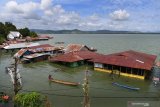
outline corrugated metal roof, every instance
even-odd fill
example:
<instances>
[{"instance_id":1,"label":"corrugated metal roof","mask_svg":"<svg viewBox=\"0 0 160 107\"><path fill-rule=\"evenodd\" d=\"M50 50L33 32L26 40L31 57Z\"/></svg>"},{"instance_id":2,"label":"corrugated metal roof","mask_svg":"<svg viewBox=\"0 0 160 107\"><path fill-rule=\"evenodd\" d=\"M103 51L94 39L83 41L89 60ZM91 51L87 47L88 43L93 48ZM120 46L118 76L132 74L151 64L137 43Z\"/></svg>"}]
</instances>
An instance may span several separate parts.
<instances>
[{"instance_id":1,"label":"corrugated metal roof","mask_svg":"<svg viewBox=\"0 0 160 107\"><path fill-rule=\"evenodd\" d=\"M105 64L109 64L114 65L127 67L136 68L148 70L152 70L151 69L154 64L155 60L157 56L144 53L138 52L131 50L129 51L128 51L112 54L104 56L100 56L96 58L91 60L93 62L101 63Z\"/></svg>"},{"instance_id":2,"label":"corrugated metal roof","mask_svg":"<svg viewBox=\"0 0 160 107\"><path fill-rule=\"evenodd\" d=\"M20 49L14 56L14 57L19 58L28 50L26 49Z\"/></svg>"},{"instance_id":3,"label":"corrugated metal roof","mask_svg":"<svg viewBox=\"0 0 160 107\"><path fill-rule=\"evenodd\" d=\"M15 44L19 43L26 42L26 39L17 39L15 40L11 40L5 42L8 44Z\"/></svg>"},{"instance_id":4,"label":"corrugated metal roof","mask_svg":"<svg viewBox=\"0 0 160 107\"><path fill-rule=\"evenodd\" d=\"M48 44L44 44L42 45L34 46L29 48L29 51L36 52L43 52L47 51L60 50L62 48L60 47L56 47Z\"/></svg>"},{"instance_id":5,"label":"corrugated metal roof","mask_svg":"<svg viewBox=\"0 0 160 107\"><path fill-rule=\"evenodd\" d=\"M47 55L51 55L48 53L34 53L36 54L25 55L24 58L30 59L42 56Z\"/></svg>"},{"instance_id":6,"label":"corrugated metal roof","mask_svg":"<svg viewBox=\"0 0 160 107\"><path fill-rule=\"evenodd\" d=\"M79 56L72 53L70 53L66 55L62 55L54 58L55 59L50 59L50 61L54 61L54 62L58 61L63 62L74 62L83 60L83 58L79 57Z\"/></svg>"},{"instance_id":7,"label":"corrugated metal roof","mask_svg":"<svg viewBox=\"0 0 160 107\"><path fill-rule=\"evenodd\" d=\"M49 60L52 62L58 62L56 61L65 62L74 62L84 60L96 58L97 56L102 55L94 52L86 51L75 51L77 52L72 52L57 56L58 57L54 57Z\"/></svg>"},{"instance_id":8,"label":"corrugated metal roof","mask_svg":"<svg viewBox=\"0 0 160 107\"><path fill-rule=\"evenodd\" d=\"M79 51L84 47L86 47L89 51L89 49L86 45L78 44L70 44L64 49L65 53L67 53L75 51Z\"/></svg>"},{"instance_id":9,"label":"corrugated metal roof","mask_svg":"<svg viewBox=\"0 0 160 107\"><path fill-rule=\"evenodd\" d=\"M30 49L34 49L47 47L55 47L49 44L41 44L43 45L34 46L30 47Z\"/></svg>"},{"instance_id":10,"label":"corrugated metal roof","mask_svg":"<svg viewBox=\"0 0 160 107\"><path fill-rule=\"evenodd\" d=\"M60 47L55 47L48 44L44 44L42 45L41 45L30 47L26 49L22 49L17 52L14 56L14 57L18 57L18 58L22 56L27 50L33 53L43 52L47 52L55 50L59 50L62 48Z\"/></svg>"},{"instance_id":11,"label":"corrugated metal roof","mask_svg":"<svg viewBox=\"0 0 160 107\"><path fill-rule=\"evenodd\" d=\"M18 43L16 44L10 44L4 47L4 49L17 49L24 48L31 47L39 45L39 43Z\"/></svg>"}]
</instances>

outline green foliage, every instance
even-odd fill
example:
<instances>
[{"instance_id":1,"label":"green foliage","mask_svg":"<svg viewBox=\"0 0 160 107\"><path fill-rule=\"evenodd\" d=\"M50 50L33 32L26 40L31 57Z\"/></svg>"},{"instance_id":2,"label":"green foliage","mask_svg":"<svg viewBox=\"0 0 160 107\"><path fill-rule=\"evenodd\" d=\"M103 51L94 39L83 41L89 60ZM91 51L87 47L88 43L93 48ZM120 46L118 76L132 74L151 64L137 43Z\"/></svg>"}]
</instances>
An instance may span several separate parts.
<instances>
[{"instance_id":1,"label":"green foliage","mask_svg":"<svg viewBox=\"0 0 160 107\"><path fill-rule=\"evenodd\" d=\"M5 34L5 26L1 21L0 24L0 34Z\"/></svg>"},{"instance_id":2,"label":"green foliage","mask_svg":"<svg viewBox=\"0 0 160 107\"><path fill-rule=\"evenodd\" d=\"M1 21L0 24L0 44L2 44L7 37L7 34L11 31L17 31L17 30L16 26L9 22L5 22L4 25Z\"/></svg>"},{"instance_id":3,"label":"green foliage","mask_svg":"<svg viewBox=\"0 0 160 107\"><path fill-rule=\"evenodd\" d=\"M0 44L2 44L4 42L5 38L5 36L1 34L0 35Z\"/></svg>"},{"instance_id":4,"label":"green foliage","mask_svg":"<svg viewBox=\"0 0 160 107\"><path fill-rule=\"evenodd\" d=\"M18 30L15 25L14 25L10 22L6 22L4 23L0 22L0 44L4 43L2 42L7 39L7 35L8 35L10 31L19 31L23 36L24 37L29 36L33 37L37 37L37 34L35 32L31 32L27 27L25 28L20 29Z\"/></svg>"},{"instance_id":5,"label":"green foliage","mask_svg":"<svg viewBox=\"0 0 160 107\"><path fill-rule=\"evenodd\" d=\"M35 32L31 31L30 34L31 37L37 37L38 36Z\"/></svg>"},{"instance_id":6,"label":"green foliage","mask_svg":"<svg viewBox=\"0 0 160 107\"><path fill-rule=\"evenodd\" d=\"M16 107L44 107L43 100L44 102L44 97L40 94L36 92L33 92L29 93L21 93L16 95L15 97L15 101Z\"/></svg>"},{"instance_id":7,"label":"green foliage","mask_svg":"<svg viewBox=\"0 0 160 107\"><path fill-rule=\"evenodd\" d=\"M24 36L22 37L30 36L30 30L27 28L21 28L23 29L19 29L19 32Z\"/></svg>"},{"instance_id":8,"label":"green foliage","mask_svg":"<svg viewBox=\"0 0 160 107\"><path fill-rule=\"evenodd\" d=\"M14 25L10 22L5 22L5 32L6 36L10 31L17 31L17 29L15 25Z\"/></svg>"}]
</instances>

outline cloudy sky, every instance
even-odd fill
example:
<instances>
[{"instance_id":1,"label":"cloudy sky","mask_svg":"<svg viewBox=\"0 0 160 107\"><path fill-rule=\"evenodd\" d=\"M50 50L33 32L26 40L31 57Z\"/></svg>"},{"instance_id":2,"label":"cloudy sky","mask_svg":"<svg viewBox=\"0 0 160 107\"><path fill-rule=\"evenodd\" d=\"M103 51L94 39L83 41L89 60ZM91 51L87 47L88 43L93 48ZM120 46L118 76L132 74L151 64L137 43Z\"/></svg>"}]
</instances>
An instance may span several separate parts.
<instances>
[{"instance_id":1,"label":"cloudy sky","mask_svg":"<svg viewBox=\"0 0 160 107\"><path fill-rule=\"evenodd\" d=\"M92 30L100 30L104 29L111 30L120 30L143 31L160 31L160 0L0 0L0 22L4 22L9 21L16 25L19 28L28 27L32 29L47 29L54 30L69 29Z\"/></svg>"}]
</instances>

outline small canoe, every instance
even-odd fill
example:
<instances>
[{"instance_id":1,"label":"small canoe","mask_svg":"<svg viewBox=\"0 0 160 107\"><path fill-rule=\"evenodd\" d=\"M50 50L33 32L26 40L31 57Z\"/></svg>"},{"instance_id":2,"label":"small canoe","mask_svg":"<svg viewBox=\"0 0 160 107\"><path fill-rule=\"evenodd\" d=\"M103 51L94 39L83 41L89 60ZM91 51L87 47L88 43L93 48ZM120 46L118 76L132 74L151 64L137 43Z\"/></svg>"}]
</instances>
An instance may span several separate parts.
<instances>
[{"instance_id":1,"label":"small canoe","mask_svg":"<svg viewBox=\"0 0 160 107\"><path fill-rule=\"evenodd\" d=\"M136 90L137 91L141 89L139 88L138 88L130 86L124 85L114 82L112 84L120 87L132 90Z\"/></svg>"},{"instance_id":2,"label":"small canoe","mask_svg":"<svg viewBox=\"0 0 160 107\"><path fill-rule=\"evenodd\" d=\"M78 86L79 84L80 83L66 81L54 79L50 79L49 81L61 84L73 86Z\"/></svg>"},{"instance_id":3,"label":"small canoe","mask_svg":"<svg viewBox=\"0 0 160 107\"><path fill-rule=\"evenodd\" d=\"M64 44L64 42L57 42L54 44Z\"/></svg>"}]
</instances>

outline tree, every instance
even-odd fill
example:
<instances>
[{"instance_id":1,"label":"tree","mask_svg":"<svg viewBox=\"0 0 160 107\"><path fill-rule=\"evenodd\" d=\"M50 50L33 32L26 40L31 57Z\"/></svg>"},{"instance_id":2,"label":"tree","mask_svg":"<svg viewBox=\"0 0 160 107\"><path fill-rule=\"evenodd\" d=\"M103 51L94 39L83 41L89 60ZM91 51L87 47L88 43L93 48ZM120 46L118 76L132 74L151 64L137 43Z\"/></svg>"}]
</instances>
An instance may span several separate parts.
<instances>
[{"instance_id":1,"label":"tree","mask_svg":"<svg viewBox=\"0 0 160 107\"><path fill-rule=\"evenodd\" d=\"M38 36L35 32L31 32L27 27L17 30L16 26L14 25L10 22L6 22L4 23L0 22L0 44L2 44L5 40L6 38L7 40L7 35L8 35L10 31L19 31L23 36L24 37L29 36L33 37L37 37Z\"/></svg>"},{"instance_id":2,"label":"tree","mask_svg":"<svg viewBox=\"0 0 160 107\"><path fill-rule=\"evenodd\" d=\"M29 93L21 93L16 95L15 97L15 101L16 107L44 107L45 106L45 102L43 101L45 101L45 97L40 94L36 92L33 92Z\"/></svg>"},{"instance_id":3,"label":"tree","mask_svg":"<svg viewBox=\"0 0 160 107\"><path fill-rule=\"evenodd\" d=\"M38 36L35 32L31 31L30 34L31 37L37 37Z\"/></svg>"},{"instance_id":4,"label":"tree","mask_svg":"<svg viewBox=\"0 0 160 107\"><path fill-rule=\"evenodd\" d=\"M5 34L5 26L1 21L0 23L0 34L3 35Z\"/></svg>"},{"instance_id":5,"label":"tree","mask_svg":"<svg viewBox=\"0 0 160 107\"><path fill-rule=\"evenodd\" d=\"M5 40L5 39L4 35L0 34L0 44L2 44Z\"/></svg>"},{"instance_id":6,"label":"tree","mask_svg":"<svg viewBox=\"0 0 160 107\"><path fill-rule=\"evenodd\" d=\"M17 31L17 29L15 25L14 25L10 22L5 22L5 35L6 35L11 31Z\"/></svg>"},{"instance_id":7,"label":"tree","mask_svg":"<svg viewBox=\"0 0 160 107\"><path fill-rule=\"evenodd\" d=\"M4 42L2 41L4 41L6 37L5 36L5 26L1 21L0 24L0 44Z\"/></svg>"},{"instance_id":8,"label":"tree","mask_svg":"<svg viewBox=\"0 0 160 107\"><path fill-rule=\"evenodd\" d=\"M30 31L26 26L25 28L19 29L19 32L24 36L22 37L30 36Z\"/></svg>"}]
</instances>

